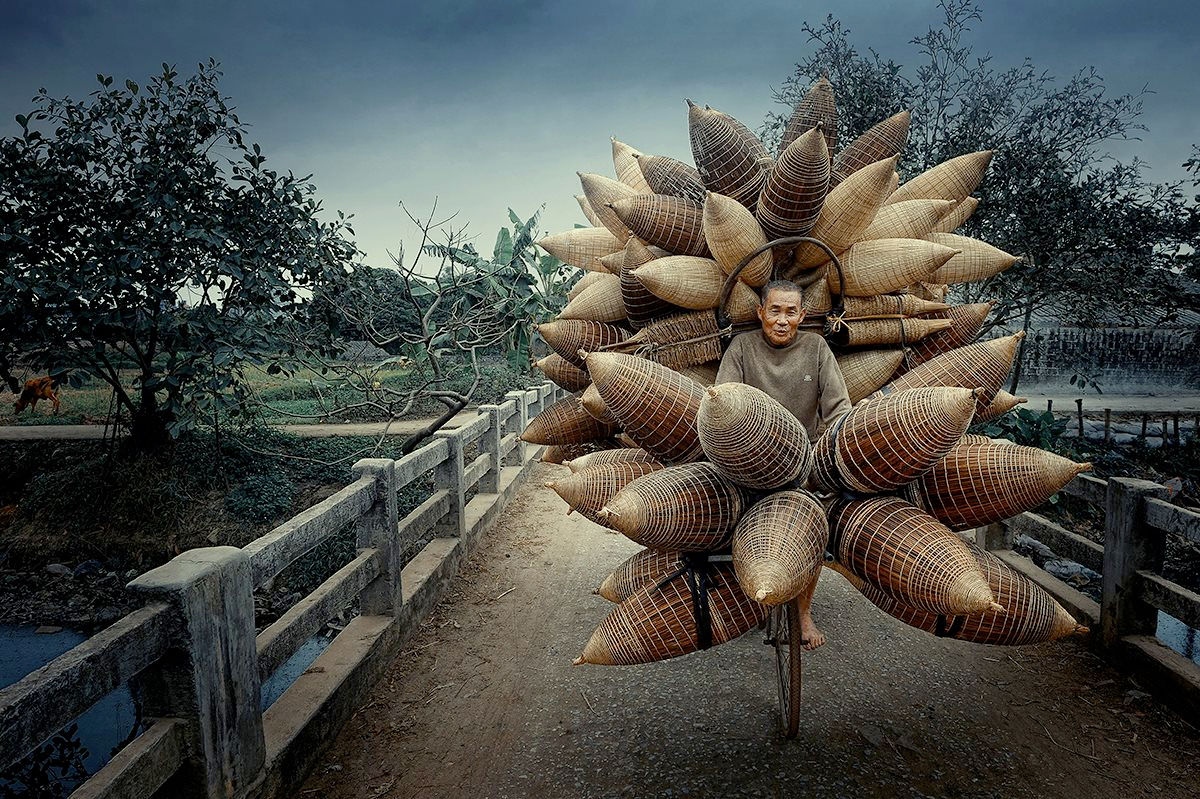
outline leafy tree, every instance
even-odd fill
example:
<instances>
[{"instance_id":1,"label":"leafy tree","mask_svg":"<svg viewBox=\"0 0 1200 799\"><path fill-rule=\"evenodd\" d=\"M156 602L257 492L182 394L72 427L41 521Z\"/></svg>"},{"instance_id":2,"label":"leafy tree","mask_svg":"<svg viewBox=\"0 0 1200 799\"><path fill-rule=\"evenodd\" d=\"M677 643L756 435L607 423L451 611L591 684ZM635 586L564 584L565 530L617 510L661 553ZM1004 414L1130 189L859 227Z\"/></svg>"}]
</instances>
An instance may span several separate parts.
<instances>
[{"instance_id":1,"label":"leafy tree","mask_svg":"<svg viewBox=\"0 0 1200 799\"><path fill-rule=\"evenodd\" d=\"M990 281L956 288L959 300L1000 299L992 323L1029 329L1036 312L1048 308L1074 324L1094 325L1120 317L1152 323L1169 318L1182 305L1196 302L1182 287L1177 274L1194 252L1198 231L1195 198L1188 200L1179 184L1156 184L1145 179L1141 161L1119 162L1104 150L1112 142L1134 138L1144 127L1139 123L1144 92L1112 96L1094 68L1083 68L1062 83L1027 60L1005 69L993 63L991 55L977 56L963 37L982 16L975 0L941 0L942 22L911 41L920 56L913 70L868 51L860 52L850 41L849 31L830 15L821 26L803 25L814 48L776 94L776 99L791 106L817 77L827 75L837 91L841 143L849 142L879 120L908 107L913 119L901 169L903 180L957 155L984 149L994 150L990 172L979 188L980 206L960 233L981 238L1024 259ZM784 117L771 114L764 125L764 136L778 138Z\"/></svg>"},{"instance_id":2,"label":"leafy tree","mask_svg":"<svg viewBox=\"0 0 1200 799\"><path fill-rule=\"evenodd\" d=\"M278 330L304 306L309 292L342 282L356 249L344 236L353 233L345 216L323 223L311 178L270 170L258 145L244 141L245 127L218 88L219 66L211 59L186 79L168 64L144 86L98 74L100 88L81 101L53 98L42 88L33 99L33 110L16 116L21 135L0 139L0 333L0 368L10 383L18 357L33 369L91 374L111 385L117 404L131 418L131 441L139 451L160 448L173 435L218 409L236 412L246 391L241 371L247 364L272 363L287 351Z\"/></svg>"}]
</instances>

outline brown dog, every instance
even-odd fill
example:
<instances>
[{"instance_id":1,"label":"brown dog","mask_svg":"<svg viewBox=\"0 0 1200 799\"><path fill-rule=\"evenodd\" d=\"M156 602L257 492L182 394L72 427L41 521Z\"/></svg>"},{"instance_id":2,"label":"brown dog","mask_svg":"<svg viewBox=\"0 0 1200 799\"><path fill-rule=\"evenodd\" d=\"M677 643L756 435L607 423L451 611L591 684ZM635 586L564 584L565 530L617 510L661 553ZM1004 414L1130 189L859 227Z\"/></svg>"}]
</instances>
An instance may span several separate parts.
<instances>
[{"instance_id":1,"label":"brown dog","mask_svg":"<svg viewBox=\"0 0 1200 799\"><path fill-rule=\"evenodd\" d=\"M35 412L37 402L41 399L49 399L53 404L53 413L58 415L60 408L60 400L57 388L57 382L51 375L26 381L18 399L14 403L14 415L20 414L27 405Z\"/></svg>"}]
</instances>

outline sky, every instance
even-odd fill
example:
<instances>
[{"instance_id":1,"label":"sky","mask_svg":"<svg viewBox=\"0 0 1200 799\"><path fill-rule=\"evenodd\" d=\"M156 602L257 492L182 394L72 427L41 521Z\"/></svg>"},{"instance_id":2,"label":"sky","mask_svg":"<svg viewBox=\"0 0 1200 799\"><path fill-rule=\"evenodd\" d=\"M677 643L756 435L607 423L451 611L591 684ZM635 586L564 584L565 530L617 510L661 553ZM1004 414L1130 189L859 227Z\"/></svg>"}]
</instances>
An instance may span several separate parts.
<instances>
[{"instance_id":1,"label":"sky","mask_svg":"<svg viewBox=\"0 0 1200 799\"><path fill-rule=\"evenodd\" d=\"M355 239L369 265L386 265L400 242L415 246L415 231L398 204L422 216L434 201L488 251L511 208L524 219L542 207L542 231L553 234L584 222L575 201L580 170L612 176L611 135L645 152L690 160L685 98L712 105L756 129L769 111L783 111L770 97L812 49L800 27L834 14L852 31L851 42L911 66L919 59L910 40L941 19L933 0L740 0L612 0L585 2L446 0L439 2L312 2L308 0L37 0L0 0L0 135L16 135L15 115L30 110L30 99L41 86L53 96L81 97L94 89L96 72L143 83L167 61L186 75L211 56L222 64L222 86L274 168L312 175L325 208L354 214ZM1028 59L1064 80L1083 66L1096 66L1113 94L1148 89L1141 141L1113 149L1124 158L1136 154L1149 163L1153 180L1178 179L1192 142L1200 142L1200 4L1187 0L981 0L982 18L968 40L1001 67Z\"/></svg>"}]
</instances>

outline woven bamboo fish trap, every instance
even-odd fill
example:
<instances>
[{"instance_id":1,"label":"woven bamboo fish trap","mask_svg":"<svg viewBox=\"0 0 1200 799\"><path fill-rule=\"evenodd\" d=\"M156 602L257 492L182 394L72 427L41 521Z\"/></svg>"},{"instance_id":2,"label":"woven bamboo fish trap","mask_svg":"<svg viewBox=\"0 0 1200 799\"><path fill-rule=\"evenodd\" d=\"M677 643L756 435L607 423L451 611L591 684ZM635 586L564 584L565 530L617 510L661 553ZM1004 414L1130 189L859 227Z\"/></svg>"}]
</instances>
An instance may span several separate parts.
<instances>
[{"instance_id":1,"label":"woven bamboo fish trap","mask_svg":"<svg viewBox=\"0 0 1200 799\"><path fill-rule=\"evenodd\" d=\"M958 445L915 482L918 505L952 529L961 530L983 526L1009 518L1041 505L1079 474L1091 469L1091 463L1078 463L1035 447L988 443Z\"/></svg>"},{"instance_id":2,"label":"woven bamboo fish trap","mask_svg":"<svg viewBox=\"0 0 1200 799\"><path fill-rule=\"evenodd\" d=\"M835 503L829 514L831 537L836 559L854 574L870 582L885 594L910 606L936 614L974 614L990 610L1003 612L975 558L962 539L931 516L897 497L873 497Z\"/></svg>"},{"instance_id":3,"label":"woven bamboo fish trap","mask_svg":"<svg viewBox=\"0 0 1200 799\"><path fill-rule=\"evenodd\" d=\"M1016 396L1004 390L999 390L990 404L984 409L977 412L975 422L984 422L992 420L1010 411L1020 404L1026 403L1028 398Z\"/></svg>"},{"instance_id":4,"label":"woven bamboo fish trap","mask_svg":"<svg viewBox=\"0 0 1200 799\"><path fill-rule=\"evenodd\" d=\"M622 250L624 244L605 227L594 227L592 228L579 228L545 237L537 242L544 250L566 263L590 271L607 273L607 269L600 263L597 258Z\"/></svg>"},{"instance_id":5,"label":"woven bamboo fish trap","mask_svg":"<svg viewBox=\"0 0 1200 799\"><path fill-rule=\"evenodd\" d=\"M844 293L849 296L866 297L902 290L916 281L928 279L942 265L955 256L955 250L933 242L915 239L876 239L857 242L840 255L845 282L843 287L836 270L830 270L826 278L831 291Z\"/></svg>"},{"instance_id":6,"label":"woven bamboo fish trap","mask_svg":"<svg viewBox=\"0 0 1200 799\"><path fill-rule=\"evenodd\" d=\"M702 204L685 198L659 194L649 195L639 195L612 203L612 209L633 233L649 245L658 246L674 254L707 257L711 254L704 239L702 223Z\"/></svg>"},{"instance_id":7,"label":"woven bamboo fish trap","mask_svg":"<svg viewBox=\"0 0 1200 799\"><path fill-rule=\"evenodd\" d=\"M678 371L682 374L694 380L703 386L710 386L716 383L716 379L719 368L719 361L715 361L680 368Z\"/></svg>"},{"instance_id":8,"label":"woven bamboo fish trap","mask_svg":"<svg viewBox=\"0 0 1200 799\"><path fill-rule=\"evenodd\" d=\"M881 207L871 225L861 234L861 240L896 238L923 239L931 233L935 227L956 206L953 201L931 199L933 200L913 200L895 203Z\"/></svg>"},{"instance_id":9,"label":"woven bamboo fish trap","mask_svg":"<svg viewBox=\"0 0 1200 799\"><path fill-rule=\"evenodd\" d=\"M651 549L647 548L640 551L626 560L603 581L595 593L608 601L619 604L648 585L655 584L668 575L678 570L681 564L680 553L676 551Z\"/></svg>"},{"instance_id":10,"label":"woven bamboo fish trap","mask_svg":"<svg viewBox=\"0 0 1200 799\"><path fill-rule=\"evenodd\" d=\"M605 227L622 243L626 240L630 231L623 221L611 210L611 204L616 201L639 196L637 191L621 182L596 174L579 172L579 177L585 196Z\"/></svg>"},{"instance_id":11,"label":"woven bamboo fish trap","mask_svg":"<svg viewBox=\"0 0 1200 799\"><path fill-rule=\"evenodd\" d=\"M830 188L835 187L851 174L860 169L879 160L899 155L903 150L907 141L911 116L910 111L903 111L877 123L840 151L833 160L831 173Z\"/></svg>"},{"instance_id":12,"label":"woven bamboo fish trap","mask_svg":"<svg viewBox=\"0 0 1200 799\"><path fill-rule=\"evenodd\" d=\"M887 200L887 204L914 199L940 199L962 201L972 194L982 179L992 158L992 151L980 151L952 158L916 176L897 189Z\"/></svg>"},{"instance_id":13,"label":"woven bamboo fish trap","mask_svg":"<svg viewBox=\"0 0 1200 799\"><path fill-rule=\"evenodd\" d=\"M623 250L604 256L597 259L609 274L619 276L625 260L625 251Z\"/></svg>"},{"instance_id":14,"label":"woven bamboo fish trap","mask_svg":"<svg viewBox=\"0 0 1200 799\"><path fill-rule=\"evenodd\" d=\"M703 208L703 230L708 247L725 275L731 274L745 257L767 243L767 238L755 217L745 206L729 197L711 191L707 196ZM738 274L741 281L753 287L760 287L772 279L773 261L771 252L761 252Z\"/></svg>"},{"instance_id":15,"label":"woven bamboo fish trap","mask_svg":"<svg viewBox=\"0 0 1200 799\"><path fill-rule=\"evenodd\" d=\"M575 664L626 665L654 662L691 653L700 649L700 635L694 616L694 600L687 579L681 574L661 584L649 584L614 608L592 635ZM720 563L711 565L709 576L711 586L706 593L709 612L708 643L713 646L732 640L757 627L767 614L766 607L748 598L738 585L731 564Z\"/></svg>"},{"instance_id":16,"label":"woven bamboo fish trap","mask_svg":"<svg viewBox=\"0 0 1200 799\"><path fill-rule=\"evenodd\" d=\"M978 239L947 233L930 233L928 239L961 252L940 267L934 275L934 281L951 284L983 281L1010 268L1021 259Z\"/></svg>"},{"instance_id":17,"label":"woven bamboo fish trap","mask_svg":"<svg viewBox=\"0 0 1200 799\"><path fill-rule=\"evenodd\" d=\"M620 278L615 275L605 275L603 280L598 281L569 302L560 313L558 318L588 320L600 322L618 322L626 318L626 309L623 301Z\"/></svg>"},{"instance_id":18,"label":"woven bamboo fish trap","mask_svg":"<svg viewBox=\"0 0 1200 799\"><path fill-rule=\"evenodd\" d=\"M880 161L858 170L828 193L817 221L808 235L827 244L837 254L850 247L870 225L887 196L896 159L892 158ZM804 244L796 250L789 274L823 264L829 257L824 250L810 244Z\"/></svg>"},{"instance_id":19,"label":"woven bamboo fish trap","mask_svg":"<svg viewBox=\"0 0 1200 799\"><path fill-rule=\"evenodd\" d=\"M636 543L655 548L702 552L718 549L728 544L730 536L744 509L744 493L711 463L697 462L673 466L649 473L633 481L609 500L599 513L604 524L618 530Z\"/></svg>"},{"instance_id":20,"label":"woven bamboo fish trap","mask_svg":"<svg viewBox=\"0 0 1200 799\"><path fill-rule=\"evenodd\" d=\"M556 320L535 326L535 329L555 352L566 360L579 368L584 369L583 359L578 354L580 350L593 351L605 346L616 344L625 340L628 334L622 329L608 324L583 320Z\"/></svg>"},{"instance_id":21,"label":"woven bamboo fish trap","mask_svg":"<svg viewBox=\"0 0 1200 799\"><path fill-rule=\"evenodd\" d=\"M646 325L625 341L622 347L674 370L678 370L720 359L722 354L721 343L715 315L710 311L692 311L657 320Z\"/></svg>"},{"instance_id":22,"label":"woven bamboo fish trap","mask_svg":"<svg viewBox=\"0 0 1200 799\"><path fill-rule=\"evenodd\" d=\"M608 276L608 272L590 271L584 274L567 293L567 297L568 301L572 300L589 287L604 280Z\"/></svg>"},{"instance_id":23,"label":"woven bamboo fish trap","mask_svg":"<svg viewBox=\"0 0 1200 799\"><path fill-rule=\"evenodd\" d=\"M534 444L555 445L577 444L611 437L617 430L616 426L598 421L584 409L578 396L571 396L560 400L539 413L530 421L521 435L523 441Z\"/></svg>"},{"instance_id":24,"label":"woven bamboo fish trap","mask_svg":"<svg viewBox=\"0 0 1200 799\"><path fill-rule=\"evenodd\" d=\"M783 153L791 144L803 134L819 125L826 143L826 152L831 155L837 150L838 136L838 115L833 87L826 77L822 77L815 82L806 94L795 106L787 124L779 146L779 154Z\"/></svg>"},{"instance_id":25,"label":"woven bamboo fish trap","mask_svg":"<svg viewBox=\"0 0 1200 799\"><path fill-rule=\"evenodd\" d=\"M774 493L755 503L743 516L736 526L731 543L733 563L739 584L747 595L766 605L778 605L791 600L818 578L829 537L829 527L822 505L809 493L796 490L787 490Z\"/></svg>"},{"instance_id":26,"label":"woven bamboo fish trap","mask_svg":"<svg viewBox=\"0 0 1200 799\"><path fill-rule=\"evenodd\" d=\"M624 251L624 264L621 271L620 282L622 299L630 326L637 330L657 318L681 312L685 310L658 297L640 282L633 273L635 269L659 256L635 236L631 236Z\"/></svg>"},{"instance_id":27,"label":"woven bamboo fish trap","mask_svg":"<svg viewBox=\"0 0 1200 799\"><path fill-rule=\"evenodd\" d=\"M821 129L814 128L799 136L783 151L768 178L761 193L755 214L768 239L807 235L817 221L828 190L830 171L829 153Z\"/></svg>"},{"instance_id":28,"label":"woven bamboo fish trap","mask_svg":"<svg viewBox=\"0 0 1200 799\"><path fill-rule=\"evenodd\" d=\"M691 256L668 256L648 262L634 270L634 277L659 298L674 305L694 310L707 310L716 306L726 277L714 259Z\"/></svg>"},{"instance_id":29,"label":"woven bamboo fish trap","mask_svg":"<svg viewBox=\"0 0 1200 799\"><path fill-rule=\"evenodd\" d=\"M765 147L754 133L733 117L705 106L697 105L688 100L689 135L696 167L706 188L732 198L753 211L773 161Z\"/></svg>"},{"instance_id":30,"label":"woven bamboo fish trap","mask_svg":"<svg viewBox=\"0 0 1200 799\"><path fill-rule=\"evenodd\" d=\"M614 167L619 181L638 192L647 194L654 193L642 174L637 158L642 154L631 146L619 141L614 137L611 138Z\"/></svg>"},{"instance_id":31,"label":"woven bamboo fish trap","mask_svg":"<svg viewBox=\"0 0 1200 799\"><path fill-rule=\"evenodd\" d=\"M951 386L967 388L983 387L979 407L980 411L990 404L1010 370L1024 332L1020 331L1010 336L977 342L942 353L906 372L880 390L888 394L918 387L937 386Z\"/></svg>"},{"instance_id":32,"label":"woven bamboo fish trap","mask_svg":"<svg viewBox=\"0 0 1200 799\"><path fill-rule=\"evenodd\" d=\"M819 437L814 447L814 473L817 483L830 490L847 490L865 493L888 491L901 487L927 471L957 443L970 424L976 404L976 393L967 389L938 386L912 390L879 398L858 405Z\"/></svg>"},{"instance_id":33,"label":"woven bamboo fish trap","mask_svg":"<svg viewBox=\"0 0 1200 799\"><path fill-rule=\"evenodd\" d=\"M582 457L589 454L621 448L621 444L616 439L604 439L604 440L585 442L580 444L564 445L552 445L544 447L540 458L541 462L559 465Z\"/></svg>"},{"instance_id":34,"label":"woven bamboo fish trap","mask_svg":"<svg viewBox=\"0 0 1200 799\"><path fill-rule=\"evenodd\" d=\"M617 421L608 410L594 385L589 385L584 390L580 398L581 405L587 413L597 420L618 427Z\"/></svg>"},{"instance_id":35,"label":"woven bamboo fish trap","mask_svg":"<svg viewBox=\"0 0 1200 799\"><path fill-rule=\"evenodd\" d=\"M803 306L808 314L823 314L832 310L833 302L826 278L822 276L803 289Z\"/></svg>"},{"instance_id":36,"label":"woven bamboo fish trap","mask_svg":"<svg viewBox=\"0 0 1200 799\"><path fill-rule=\"evenodd\" d=\"M979 201L976 197L966 197L946 213L930 232L947 233L953 233L967 221L978 207Z\"/></svg>"},{"instance_id":37,"label":"woven bamboo fish trap","mask_svg":"<svg viewBox=\"0 0 1200 799\"><path fill-rule=\"evenodd\" d=\"M902 349L872 349L835 356L846 383L848 394L852 403L857 403L877 390L890 379L905 357Z\"/></svg>"},{"instance_id":38,"label":"woven bamboo fish trap","mask_svg":"<svg viewBox=\"0 0 1200 799\"><path fill-rule=\"evenodd\" d=\"M985 435L968 433L964 435L956 447L985 445L1018 446L1016 443L1008 439L993 439ZM920 504L916 502L912 504ZM978 421L978 416L975 420Z\"/></svg>"},{"instance_id":39,"label":"woven bamboo fish trap","mask_svg":"<svg viewBox=\"0 0 1200 799\"><path fill-rule=\"evenodd\" d=\"M576 392L581 391L591 384L591 380L587 373L564 359L555 353L551 354L535 362L534 366L542 370L550 380L569 392Z\"/></svg>"},{"instance_id":40,"label":"woven bamboo fish trap","mask_svg":"<svg viewBox=\"0 0 1200 799\"><path fill-rule=\"evenodd\" d=\"M667 156L653 156L641 155L636 158L644 176L654 193L681 197L702 205L707 191L697 170L692 166Z\"/></svg>"},{"instance_id":41,"label":"woven bamboo fish trap","mask_svg":"<svg viewBox=\"0 0 1200 799\"><path fill-rule=\"evenodd\" d=\"M922 299L937 302L945 302L948 292L948 285L944 284L937 284L923 281L919 281L907 288L907 292Z\"/></svg>"},{"instance_id":42,"label":"woven bamboo fish trap","mask_svg":"<svg viewBox=\"0 0 1200 799\"><path fill-rule=\"evenodd\" d=\"M744 487L761 490L775 489L794 482L804 484L812 466L812 454L805 427L790 411L763 391L743 383L724 383L707 388L696 418L697 429L704 453L730 480Z\"/></svg>"},{"instance_id":43,"label":"woven bamboo fish trap","mask_svg":"<svg viewBox=\"0 0 1200 799\"><path fill-rule=\"evenodd\" d=\"M703 457L694 422L705 390L699 384L667 367L637 356L614 353L593 353L587 356L587 368L608 409L619 421L624 431L634 442L666 463L684 463Z\"/></svg>"},{"instance_id":44,"label":"woven bamboo fish trap","mask_svg":"<svg viewBox=\"0 0 1200 799\"><path fill-rule=\"evenodd\" d=\"M661 464L645 462L618 462L596 465L566 474L546 483L547 487L552 488L568 505L572 511L577 511L590 520L600 524L606 524L598 515L599 510L617 493L636 478L663 468Z\"/></svg>"},{"instance_id":45,"label":"woven bamboo fish trap","mask_svg":"<svg viewBox=\"0 0 1200 799\"><path fill-rule=\"evenodd\" d=\"M580 194L575 197L585 218L592 227L604 227L584 194Z\"/></svg>"},{"instance_id":46,"label":"woven bamboo fish trap","mask_svg":"<svg viewBox=\"0 0 1200 799\"><path fill-rule=\"evenodd\" d=\"M896 316L914 316L939 312L949 310L949 305L925 300L910 294L886 294L872 297L845 297L843 301L846 319L881 315Z\"/></svg>"},{"instance_id":47,"label":"woven bamboo fish trap","mask_svg":"<svg viewBox=\"0 0 1200 799\"><path fill-rule=\"evenodd\" d=\"M621 447L617 449L604 450L583 455L575 459L565 462L569 469L574 472L594 466L613 463L631 463L652 464L662 466L661 462L651 454L640 448Z\"/></svg>"},{"instance_id":48,"label":"woven bamboo fish trap","mask_svg":"<svg viewBox=\"0 0 1200 799\"><path fill-rule=\"evenodd\" d=\"M933 358L942 353L970 344L975 340L994 304L990 302L948 307L946 311L939 314L952 322L951 326L945 330L927 338L913 347L906 362L906 368L910 369Z\"/></svg>"},{"instance_id":49,"label":"woven bamboo fish trap","mask_svg":"<svg viewBox=\"0 0 1200 799\"><path fill-rule=\"evenodd\" d=\"M844 319L840 319L834 328L826 337L842 346L863 346L900 344L918 341L932 334L948 329L954 323L948 319L929 319L900 317L892 318L851 318L847 315Z\"/></svg>"}]
</instances>

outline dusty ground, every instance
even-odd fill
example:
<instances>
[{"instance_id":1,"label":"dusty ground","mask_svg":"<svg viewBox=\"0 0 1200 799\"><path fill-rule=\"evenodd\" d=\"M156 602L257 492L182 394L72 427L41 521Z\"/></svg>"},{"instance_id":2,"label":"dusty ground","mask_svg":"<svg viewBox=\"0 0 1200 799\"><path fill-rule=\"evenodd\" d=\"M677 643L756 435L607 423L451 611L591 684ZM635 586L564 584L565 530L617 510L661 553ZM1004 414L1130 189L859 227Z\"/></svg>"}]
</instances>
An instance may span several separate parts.
<instances>
[{"instance_id":1,"label":"dusty ground","mask_svg":"<svg viewBox=\"0 0 1200 799\"><path fill-rule=\"evenodd\" d=\"M540 464L436 612L403 651L366 706L351 720L299 795L318 797L907 797L1194 797L1200 794L1200 734L1074 641L1014 650L933 638L884 616L830 571L823 575L815 610L832 642L805 659L805 703L801 736L788 743L776 737L773 662L757 631L708 652L649 666L614 668L569 665L608 606L590 590L636 546L576 516L564 517L564 503L540 484L559 468Z\"/></svg>"}]
</instances>

